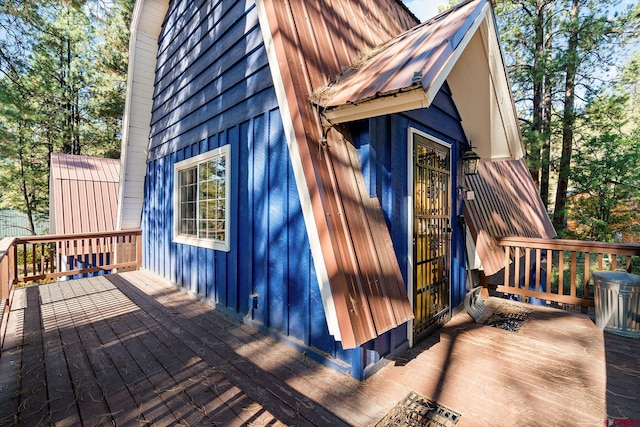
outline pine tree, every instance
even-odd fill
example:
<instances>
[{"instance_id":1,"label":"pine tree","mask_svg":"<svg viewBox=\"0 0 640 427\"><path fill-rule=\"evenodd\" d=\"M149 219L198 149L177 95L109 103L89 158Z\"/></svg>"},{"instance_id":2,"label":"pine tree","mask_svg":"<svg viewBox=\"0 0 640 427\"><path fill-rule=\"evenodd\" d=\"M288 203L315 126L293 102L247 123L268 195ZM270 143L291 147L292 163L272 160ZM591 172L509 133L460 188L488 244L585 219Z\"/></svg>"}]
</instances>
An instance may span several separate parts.
<instances>
[{"instance_id":1,"label":"pine tree","mask_svg":"<svg viewBox=\"0 0 640 427\"><path fill-rule=\"evenodd\" d=\"M618 14L610 13L620 4L619 0L504 0L498 2L496 9L502 40L507 56L508 67L523 128L527 162L531 173L539 187L543 202L550 205L550 179L553 170L557 175L556 195L553 204L553 223L559 233L565 232L566 224L566 201L571 173L573 151L576 139L580 137L576 127L587 103L606 85L626 41L637 38L637 21L630 7ZM558 151L560 158L553 158Z\"/></svg>"},{"instance_id":2,"label":"pine tree","mask_svg":"<svg viewBox=\"0 0 640 427\"><path fill-rule=\"evenodd\" d=\"M119 157L121 124L125 94L128 42L128 28L133 2L129 0L121 0L105 3L98 1L64 1L48 2L35 0L30 2L8 1L0 4L0 26L5 36L0 42L0 109L4 113L0 122L0 160L5 166L0 171L0 206L28 213L31 222L36 214L48 212L49 157L52 152Z\"/></svg>"}]
</instances>

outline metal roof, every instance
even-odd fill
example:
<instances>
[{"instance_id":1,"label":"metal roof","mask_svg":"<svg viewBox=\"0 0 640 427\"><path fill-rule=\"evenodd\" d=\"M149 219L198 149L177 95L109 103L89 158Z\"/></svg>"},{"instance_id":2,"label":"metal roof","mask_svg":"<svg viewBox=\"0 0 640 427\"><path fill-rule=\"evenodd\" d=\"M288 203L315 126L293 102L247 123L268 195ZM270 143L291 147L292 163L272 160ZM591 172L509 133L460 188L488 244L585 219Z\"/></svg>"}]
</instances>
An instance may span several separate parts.
<instances>
[{"instance_id":1,"label":"metal roof","mask_svg":"<svg viewBox=\"0 0 640 427\"><path fill-rule=\"evenodd\" d=\"M98 232L115 230L119 182L120 160L65 154L51 153L50 209L51 234L68 234Z\"/></svg>"},{"instance_id":2,"label":"metal roof","mask_svg":"<svg viewBox=\"0 0 640 427\"><path fill-rule=\"evenodd\" d=\"M504 250L496 244L496 238L513 236L543 238L556 238L556 233L524 161L523 159L510 161L486 162L479 164L478 174L465 177L465 186L474 192L474 200L466 200L464 213L485 275L490 276L500 271L504 266Z\"/></svg>"},{"instance_id":3,"label":"metal roof","mask_svg":"<svg viewBox=\"0 0 640 427\"><path fill-rule=\"evenodd\" d=\"M484 9L477 6L487 2L480 0L469 0L415 27L380 46L366 52L364 56L355 62L331 84L314 92L323 107L328 108L349 104L356 104L376 98L394 95L400 92L419 90L423 97L438 81L437 77L441 74L453 54L479 17L483 16ZM425 108L431 102L425 102Z\"/></svg>"},{"instance_id":4,"label":"metal roof","mask_svg":"<svg viewBox=\"0 0 640 427\"><path fill-rule=\"evenodd\" d=\"M8 210L0 210L0 239L6 237L13 237L26 236L30 234L28 219L26 213L16 211L6 209ZM35 230L36 235L42 235L47 233L49 226L47 215L42 215L38 214L33 218L34 222Z\"/></svg>"},{"instance_id":5,"label":"metal roof","mask_svg":"<svg viewBox=\"0 0 640 427\"><path fill-rule=\"evenodd\" d=\"M483 160L504 160L521 158L524 152L517 114L508 79L490 0L468 0L368 51L353 61L347 69L329 84L316 86L310 100L330 123L336 124L429 107L446 80L449 86L462 120L462 126L467 137Z\"/></svg>"},{"instance_id":6,"label":"metal roof","mask_svg":"<svg viewBox=\"0 0 640 427\"><path fill-rule=\"evenodd\" d=\"M322 135L320 118L315 109L310 108L309 101L314 88L322 87L332 80L360 54L401 34L419 23L400 2L392 0L330 0L321 2L258 0L262 27L279 103L281 108L298 189L301 198L330 333L346 348L354 348L414 317L386 223L377 200L369 197L358 160L345 136L335 130Z\"/></svg>"}]
</instances>

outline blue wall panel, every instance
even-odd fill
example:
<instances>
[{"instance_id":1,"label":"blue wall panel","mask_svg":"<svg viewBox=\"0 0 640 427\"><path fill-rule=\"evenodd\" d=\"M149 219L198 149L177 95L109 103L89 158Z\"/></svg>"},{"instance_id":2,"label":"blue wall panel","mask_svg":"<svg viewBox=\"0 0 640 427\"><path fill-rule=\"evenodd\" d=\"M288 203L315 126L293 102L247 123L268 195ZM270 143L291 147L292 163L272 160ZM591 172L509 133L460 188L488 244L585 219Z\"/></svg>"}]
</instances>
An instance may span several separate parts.
<instances>
[{"instance_id":1,"label":"blue wall panel","mask_svg":"<svg viewBox=\"0 0 640 427\"><path fill-rule=\"evenodd\" d=\"M267 193L269 198L268 227L269 242L267 255L268 259L268 282L270 307L269 316L269 325L278 330L287 330L285 317L286 297L286 284L287 232L286 201L287 187L287 165L282 159L287 158L286 145L282 144L283 131L279 115L269 114L268 157L268 186Z\"/></svg>"},{"instance_id":2,"label":"blue wall panel","mask_svg":"<svg viewBox=\"0 0 640 427\"><path fill-rule=\"evenodd\" d=\"M247 206L253 206L253 192L250 187L253 182L253 171L252 162L254 139L253 129L256 123L255 118L241 124L240 127L237 159L247 159L243 162L238 161L236 168L237 198L232 207L237 213L237 230L233 230L236 237L231 240L237 242L238 294L239 313L250 315L250 297L253 293L253 270L249 268L253 244L253 210L243 208Z\"/></svg>"}]
</instances>

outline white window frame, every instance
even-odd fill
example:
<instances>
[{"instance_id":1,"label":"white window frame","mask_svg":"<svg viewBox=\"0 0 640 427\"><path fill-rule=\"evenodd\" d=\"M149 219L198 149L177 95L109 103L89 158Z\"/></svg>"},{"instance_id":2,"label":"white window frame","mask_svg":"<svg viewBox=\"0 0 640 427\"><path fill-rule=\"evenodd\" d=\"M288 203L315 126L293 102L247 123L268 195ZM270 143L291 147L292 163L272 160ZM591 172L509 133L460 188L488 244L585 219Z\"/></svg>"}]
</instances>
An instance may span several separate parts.
<instances>
[{"instance_id":1,"label":"white window frame","mask_svg":"<svg viewBox=\"0 0 640 427\"><path fill-rule=\"evenodd\" d=\"M176 163L174 166L174 191L173 200L174 212L173 235L173 242L228 252L230 249L230 181L231 174L230 153L230 145L223 146L207 152ZM196 167L203 163L219 157L224 157L225 168L224 177L225 182L224 211L224 221L225 225L224 240L218 240L209 238L205 238L179 233L180 227L180 172L184 170ZM199 204L196 198L196 218L199 218ZM198 228L198 224L196 224L196 231ZM199 195L199 190L195 192Z\"/></svg>"}]
</instances>

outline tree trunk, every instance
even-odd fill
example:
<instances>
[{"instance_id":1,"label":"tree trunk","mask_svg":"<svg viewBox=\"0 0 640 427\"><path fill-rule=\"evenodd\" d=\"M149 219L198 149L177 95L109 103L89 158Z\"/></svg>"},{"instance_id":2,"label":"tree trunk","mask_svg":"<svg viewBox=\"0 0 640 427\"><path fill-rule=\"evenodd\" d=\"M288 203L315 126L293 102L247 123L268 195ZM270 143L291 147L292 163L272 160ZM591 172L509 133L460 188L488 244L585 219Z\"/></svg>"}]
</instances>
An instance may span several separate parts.
<instances>
[{"instance_id":1,"label":"tree trunk","mask_svg":"<svg viewBox=\"0 0 640 427\"><path fill-rule=\"evenodd\" d=\"M560 164L553 222L556 232L566 228L566 208L568 184L570 175L575 118L575 80L578 64L578 24L580 3L579 0L572 0L570 31L566 54L565 97L562 124L562 150Z\"/></svg>"},{"instance_id":2,"label":"tree trunk","mask_svg":"<svg viewBox=\"0 0 640 427\"><path fill-rule=\"evenodd\" d=\"M24 160L22 148L20 148L18 152L20 165L20 189L24 200L25 206L25 211L27 218L28 223L28 227L30 235L36 235L35 224L33 218L34 213L32 207L32 200L29 194L27 186L27 178L25 173L24 164Z\"/></svg>"},{"instance_id":3,"label":"tree trunk","mask_svg":"<svg viewBox=\"0 0 640 427\"><path fill-rule=\"evenodd\" d=\"M545 30L544 26L545 10L545 0L536 0L536 15L534 23L535 39L535 48L532 74L533 84L533 119L531 129L532 131L529 138L528 166L536 187L540 188L541 152L541 145L540 143L543 131L544 88L543 84L545 65Z\"/></svg>"},{"instance_id":4,"label":"tree trunk","mask_svg":"<svg viewBox=\"0 0 640 427\"><path fill-rule=\"evenodd\" d=\"M545 13L547 33L545 43L545 61L544 84L544 93L543 108L544 112L543 125L543 132L541 152L541 172L540 193L543 204L547 209L549 205L550 183L551 126L552 114L552 91L553 83L551 67L552 38L550 35L552 31L552 15L549 4L545 5L549 13Z\"/></svg>"}]
</instances>

